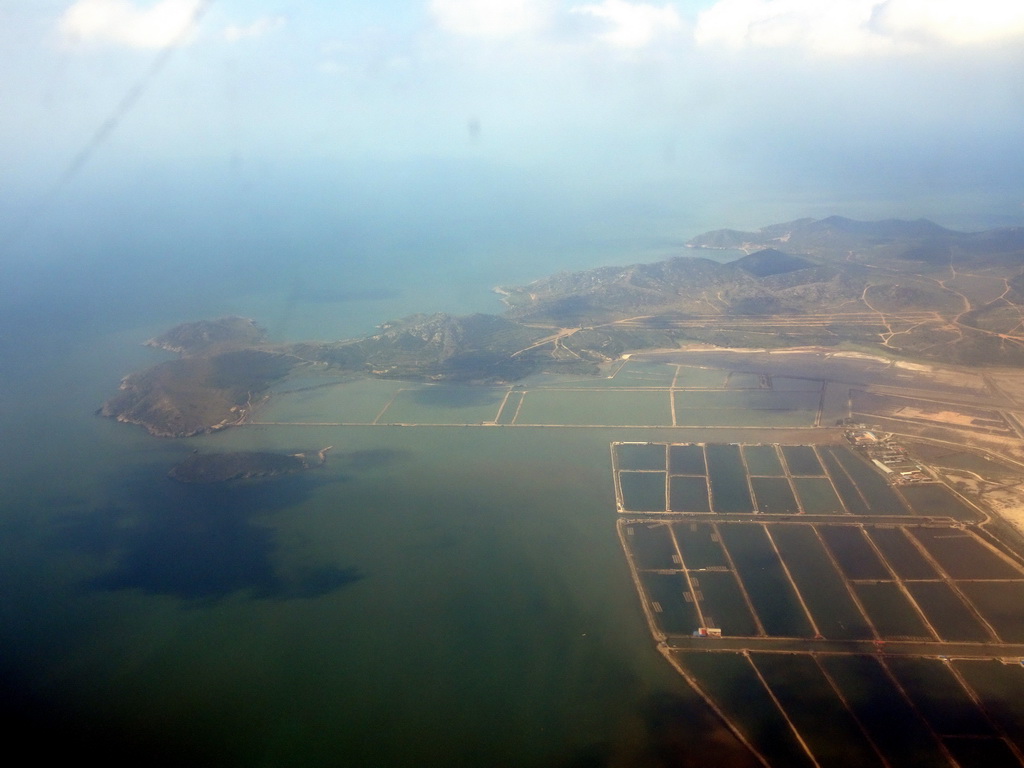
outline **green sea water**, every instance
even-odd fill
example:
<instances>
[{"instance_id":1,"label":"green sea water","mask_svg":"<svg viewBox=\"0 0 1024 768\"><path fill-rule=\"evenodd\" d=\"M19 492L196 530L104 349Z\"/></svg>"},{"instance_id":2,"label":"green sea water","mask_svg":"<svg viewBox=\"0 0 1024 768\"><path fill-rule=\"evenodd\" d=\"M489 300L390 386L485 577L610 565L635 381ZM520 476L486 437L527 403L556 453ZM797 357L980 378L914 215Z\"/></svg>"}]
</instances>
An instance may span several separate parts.
<instances>
[{"instance_id":1,"label":"green sea water","mask_svg":"<svg viewBox=\"0 0 1024 768\"><path fill-rule=\"evenodd\" d=\"M372 332L375 324L412 312L501 311L491 285L527 282L555 271L676 256L685 238L722 224L751 226L836 206L783 201L746 209L743 221L699 220L678 200L635 215L639 227L581 209L576 222L564 208L541 201L548 218L474 199L438 199L433 185L413 196L384 185L395 212L339 197L332 182L297 196L290 185L262 185L225 210L222 188L190 178L180 199L140 185L111 196L87 189L47 214L5 259L0 348L0 705L9 745L28 746L36 758L71 751L77 761L96 756L108 765L269 766L581 766L746 765L749 758L654 647L616 532L609 444L613 441L673 441L679 432L653 428L250 426L200 438L166 441L93 414L126 374L165 359L140 343L177 323L234 313L256 318L276 340L347 338ZM191 487L173 484L166 471L194 450L304 450L335 446L324 469L270 481ZM614 391L576 400L552 393L523 398L523 413L556 423L657 424L672 415L668 393L646 393L634 403ZM263 415L285 421L372 422L400 385L373 382L276 398ZM399 407L444 425L494 419L501 399L466 391L445 400L403 395ZM723 372L684 367L676 386L722 387ZM668 370L637 368L632 386L665 386ZM678 396L677 424L705 422L684 417L685 397ZM831 394L837 414L845 409L845 395ZM806 427L805 413L784 422ZM784 417L761 410L765 424ZM729 399L761 396L740 389Z\"/></svg>"},{"instance_id":2,"label":"green sea water","mask_svg":"<svg viewBox=\"0 0 1024 768\"><path fill-rule=\"evenodd\" d=\"M35 390L19 392L20 402L39 406L26 413L19 438L3 442L5 466L18 481L4 484L3 548L0 569L8 596L0 612L8 697L15 724L118 759L158 755L169 764L266 765L660 765L666 750L698 760L713 752L745 759L705 706L654 649L615 531L615 507L608 445L613 440L669 439L659 430L466 427L388 427L250 426L179 442L150 438L141 429L92 416L113 366L136 367L157 358L117 333L58 366L41 366ZM326 467L293 477L209 486L183 486L166 478L167 469L192 451L317 449L333 445ZM471 391L465 404L453 396L418 405L437 414L482 408ZM363 383L353 389L352 408L394 394L395 384L381 381L378 395ZM76 365L80 384L69 398L54 371ZM39 427L59 440L31 440ZM279 399L286 411L302 392Z\"/></svg>"},{"instance_id":3,"label":"green sea water","mask_svg":"<svg viewBox=\"0 0 1024 768\"><path fill-rule=\"evenodd\" d=\"M47 212L45 222L18 242L19 271L6 275L0 344L0 709L8 730L40 755L64 748L114 764L253 766L657 765L718 755L745 759L701 700L655 650L618 539L609 445L614 440L669 439L667 430L533 428L525 426L489 427L331 427L254 425L189 440L162 440L94 414L127 374L168 358L141 343L180 322L235 313L257 319L275 340L351 338L373 332L375 324L413 312L501 312L492 285L529 282L554 270L653 260L677 253L684 238L709 227L657 207L660 229L641 242L600 234L586 210L575 224L553 206L547 223L473 200L446 209L460 224L413 205L352 207L339 197L333 176L320 195L264 187L226 211L216 185L198 185L177 209L160 208L161 194L134 189L117 205L82 194ZM276 397L260 416L277 421L372 422L389 407L381 422L477 423L498 418L502 391L411 387L396 382L357 382L314 390L296 380L297 391ZM166 472L194 450L304 450L335 446L324 468L297 476L216 486L180 486ZM531 407L579 422L610 414L609 424L654 424L669 418L667 392L632 405L617 392L574 403L541 393Z\"/></svg>"}]
</instances>

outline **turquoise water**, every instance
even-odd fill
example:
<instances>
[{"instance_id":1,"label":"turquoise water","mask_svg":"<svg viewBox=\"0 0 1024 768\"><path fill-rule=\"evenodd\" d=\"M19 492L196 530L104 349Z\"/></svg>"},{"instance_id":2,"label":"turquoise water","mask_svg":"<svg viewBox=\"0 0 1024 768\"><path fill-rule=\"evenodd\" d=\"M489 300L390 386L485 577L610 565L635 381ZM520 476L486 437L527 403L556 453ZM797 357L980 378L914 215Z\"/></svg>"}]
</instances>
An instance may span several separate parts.
<instances>
[{"instance_id":1,"label":"turquoise water","mask_svg":"<svg viewBox=\"0 0 1024 768\"><path fill-rule=\"evenodd\" d=\"M635 764L662 738L665 717L681 717L671 736L689 731L699 752L701 734L716 725L682 680L655 652L615 533L608 446L622 431L526 429L255 427L179 442L154 440L133 428L81 415L64 424L64 451L19 484L5 484L3 578L8 594L0 613L12 695L36 704L30 718L39 728L70 718L88 732L131 736L147 751L183 744L190 763L228 765L480 765L500 761L518 765L574 764L585 755L616 752ZM335 445L325 469L278 481L219 487L179 487L164 477L168 467L194 448L295 450Z\"/></svg>"},{"instance_id":2,"label":"turquoise water","mask_svg":"<svg viewBox=\"0 0 1024 768\"><path fill-rule=\"evenodd\" d=\"M657 430L251 426L190 440L164 440L93 414L126 374L167 357L140 344L175 323L232 313L255 317L278 339L341 338L367 333L385 319L417 311L501 311L491 286L619 260L607 240L577 228L535 226L521 236L505 227L478 238L490 219L466 205L459 215L472 223L465 232L428 216L381 215L375 224L340 200L287 203L287 189L253 204L268 215L231 218L208 204L215 191L201 189L158 228L144 222L140 210L163 201L142 196L110 211L97 205L20 243L25 266L5 283L0 344L0 581L0 706L7 728L38 751L55 742L114 764L313 766L648 765L652 755L683 741L692 757L735 753L736 746L703 703L655 650L619 543L608 445L614 440L668 439ZM175 486L165 473L194 449L295 451L333 446L326 468L272 481L205 487ZM401 385L377 382L291 391L259 414L266 420L369 422L378 416ZM503 393L413 389L394 402L392 417L464 423L495 419ZM670 418L665 394L627 415L643 424ZM651 241L617 255L628 262L668 255ZM597 398L587 412L615 414L621 400Z\"/></svg>"},{"instance_id":3,"label":"turquoise water","mask_svg":"<svg viewBox=\"0 0 1024 768\"><path fill-rule=\"evenodd\" d=\"M501 311L492 285L527 282L559 270L660 259L678 253L682 239L724 223L681 211L682 203L647 200L614 215L565 200L520 178L516 190L448 168L431 176L372 168L369 179L337 169L305 168L287 178L271 167L232 180L169 176L96 190L86 177L45 212L38 227L5 251L0 346L0 680L6 731L41 755L55 743L110 764L219 766L649 766L677 760L696 766L750 763L705 705L655 650L616 532L608 445L615 440L672 440L669 430L416 427L255 426L174 442L93 415L124 375L166 357L140 343L179 322L236 313L256 318L277 340L345 338L370 333L379 322L414 312ZM374 382L292 391L260 413L266 421L372 422L393 402L392 417L461 424L497 419L501 393L411 388L392 401L402 384ZM194 450L306 450L334 446L325 468L290 478L210 487L175 486L166 470ZM610 424L665 424L672 415L667 393L595 392L584 400L530 391L517 424L605 420ZM708 406L763 408L764 423L810 424L819 400L814 386L776 381L776 392L678 393L677 423L702 423ZM666 366L629 372L617 385L666 386L676 374ZM723 388L724 372L684 367L676 386ZM721 548L710 538L688 546L693 557L717 564ZM749 211L746 227L807 213L785 203L782 217ZM985 593L995 618L1017 594ZM729 591L727 579L715 574L704 587ZM775 757L795 754L782 741ZM780 402L801 410L773 412Z\"/></svg>"}]
</instances>

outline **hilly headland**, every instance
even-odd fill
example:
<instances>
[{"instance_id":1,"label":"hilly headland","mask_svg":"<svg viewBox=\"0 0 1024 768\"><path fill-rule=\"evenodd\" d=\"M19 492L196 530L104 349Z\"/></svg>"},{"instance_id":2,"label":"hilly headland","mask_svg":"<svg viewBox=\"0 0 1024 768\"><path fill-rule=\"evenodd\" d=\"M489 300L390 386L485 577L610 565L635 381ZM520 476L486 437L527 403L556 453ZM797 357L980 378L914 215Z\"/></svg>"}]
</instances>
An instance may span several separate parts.
<instances>
[{"instance_id":1,"label":"hilly headland","mask_svg":"<svg viewBox=\"0 0 1024 768\"><path fill-rule=\"evenodd\" d=\"M596 373L600 364L640 350L677 349L696 344L762 349L810 346L853 349L891 357L953 365L1024 367L1024 228L1008 228L972 233L954 231L925 220L861 222L836 216L776 224L754 231L716 230L689 240L686 253L661 262L561 273L525 285L497 287L507 308L503 315L415 315L383 323L373 336L333 342L271 343L253 320L236 317L185 323L148 342L179 356L125 377L119 390L99 411L102 415L141 425L155 435L182 437L245 423L277 383L310 368L343 375L476 384L508 383L538 372ZM743 251L745 256L724 264L700 255L722 249Z\"/></svg>"}]
</instances>

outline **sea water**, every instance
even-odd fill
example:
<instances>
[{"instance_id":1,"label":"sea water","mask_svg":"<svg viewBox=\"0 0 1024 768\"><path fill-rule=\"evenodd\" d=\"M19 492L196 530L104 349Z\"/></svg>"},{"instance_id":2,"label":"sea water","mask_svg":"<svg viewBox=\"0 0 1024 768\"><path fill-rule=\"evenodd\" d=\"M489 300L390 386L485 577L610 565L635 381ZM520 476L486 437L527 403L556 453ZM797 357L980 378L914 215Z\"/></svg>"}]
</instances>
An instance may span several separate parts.
<instances>
[{"instance_id":1,"label":"sea water","mask_svg":"<svg viewBox=\"0 0 1024 768\"><path fill-rule=\"evenodd\" d=\"M370 333L378 323L415 312L501 311L493 285L524 283L559 270L654 260L680 253L683 240L706 229L742 223L710 217L713 207L686 208L698 196L653 199L618 211L514 182L455 169L407 177L385 170L375 177L306 169L197 176L158 170L115 181L84 176L22 225L19 205L5 203L4 281L0 341L0 647L3 713L8 731L43 755L60 744L119 763L263 766L651 765L666 756L717 765L744 764L746 757L679 675L656 653L617 538L608 443L673 439L669 430L520 428L252 426L186 440L164 440L93 414L127 374L168 357L140 344L173 324L233 313L253 317L277 340L346 338ZM334 446L325 467L298 476L217 486L175 486L166 471L194 450L306 450ZM741 222L751 227L820 211L788 202L785 211L750 207ZM373 414L382 394L367 389L355 400L354 421ZM646 423L646 410L617 423ZM419 407L460 410L456 401Z\"/></svg>"},{"instance_id":2,"label":"sea water","mask_svg":"<svg viewBox=\"0 0 1024 768\"><path fill-rule=\"evenodd\" d=\"M94 414L126 374L170 357L141 343L177 322L236 313L256 318L277 340L357 337L387 319L413 312L501 311L491 287L611 260L609 243L580 222L536 218L532 235L502 222L518 212L473 209L471 194L445 206L378 210L379 221L368 222L372 206L313 195L289 204L282 188L234 207L215 204L216 189L199 187L189 202L155 184L148 189L108 190L102 204L73 189L8 254L0 387L0 557L3 711L11 730L44 752L57 743L117 761L202 765L645 765L664 749L745 758L697 696L655 651L615 531L615 505L608 446L612 440L651 439L652 431L511 428L251 426L185 440L160 439ZM166 471L195 450L306 450L334 446L325 467L296 476L212 486L175 485ZM473 422L496 410L501 398L448 390L446 401L403 400L399 407L431 411L438 421L471 409ZM365 420L395 387L386 382L383 393L360 390L352 419ZM288 417L299 415L302 392L281 399ZM668 254L648 241L644 261ZM634 249L622 261L642 260Z\"/></svg>"}]
</instances>

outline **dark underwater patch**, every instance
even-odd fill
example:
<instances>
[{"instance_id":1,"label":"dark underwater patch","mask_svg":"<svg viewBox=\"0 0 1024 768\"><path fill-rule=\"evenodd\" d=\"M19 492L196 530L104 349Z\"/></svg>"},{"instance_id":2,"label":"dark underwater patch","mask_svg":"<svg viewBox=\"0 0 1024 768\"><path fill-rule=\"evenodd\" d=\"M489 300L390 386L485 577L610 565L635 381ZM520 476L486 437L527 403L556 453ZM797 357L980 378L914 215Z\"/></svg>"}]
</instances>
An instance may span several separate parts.
<instances>
[{"instance_id":1,"label":"dark underwater patch","mask_svg":"<svg viewBox=\"0 0 1024 768\"><path fill-rule=\"evenodd\" d=\"M63 516L55 522L49 539L56 547L105 560L108 569L86 583L89 588L99 590L137 589L150 594L170 595L187 600L217 599L243 590L260 599L316 598L361 580L363 575L357 568L328 565L282 571L274 563L278 547L276 530L257 521L261 515L296 505L308 494L309 485L300 478L281 478L272 484L243 482L205 487L184 487L163 479L152 483L135 509L108 507Z\"/></svg>"}]
</instances>

